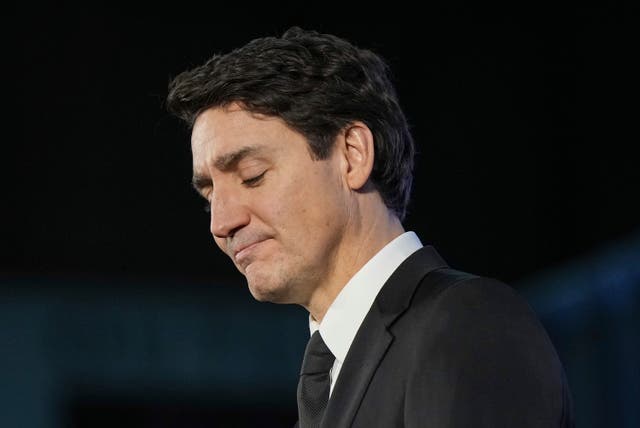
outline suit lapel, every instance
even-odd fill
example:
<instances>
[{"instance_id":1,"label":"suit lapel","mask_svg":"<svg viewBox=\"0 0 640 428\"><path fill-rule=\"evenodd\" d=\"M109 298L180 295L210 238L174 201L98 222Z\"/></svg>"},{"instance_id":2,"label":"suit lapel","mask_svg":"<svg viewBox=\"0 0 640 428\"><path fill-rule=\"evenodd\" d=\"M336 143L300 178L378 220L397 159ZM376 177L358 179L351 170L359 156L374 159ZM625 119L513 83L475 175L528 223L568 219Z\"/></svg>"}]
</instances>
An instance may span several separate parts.
<instances>
[{"instance_id":1,"label":"suit lapel","mask_svg":"<svg viewBox=\"0 0 640 428\"><path fill-rule=\"evenodd\" d=\"M361 328L357 334L341 369L339 377L329 401L323 421L321 426L335 428L349 426L358 408L369 383L379 363L393 339L392 335L387 331L378 311L371 310L365 318L367 328Z\"/></svg>"},{"instance_id":2,"label":"suit lapel","mask_svg":"<svg viewBox=\"0 0 640 428\"><path fill-rule=\"evenodd\" d=\"M322 427L340 428L350 426L370 382L379 364L393 340L393 336L388 329L393 323L408 307L417 286L429 271L448 266L432 246L426 246L413 254L398 267L382 288L356 335L343 364L323 419Z\"/></svg>"}]
</instances>

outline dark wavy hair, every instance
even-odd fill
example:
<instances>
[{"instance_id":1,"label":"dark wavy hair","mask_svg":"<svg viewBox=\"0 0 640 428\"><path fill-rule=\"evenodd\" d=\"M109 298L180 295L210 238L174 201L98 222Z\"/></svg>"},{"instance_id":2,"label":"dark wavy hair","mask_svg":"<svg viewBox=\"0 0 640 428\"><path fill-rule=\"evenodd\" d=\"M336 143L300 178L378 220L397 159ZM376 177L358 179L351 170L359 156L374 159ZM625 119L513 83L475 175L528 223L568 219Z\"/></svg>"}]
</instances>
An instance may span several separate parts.
<instances>
[{"instance_id":1,"label":"dark wavy hair","mask_svg":"<svg viewBox=\"0 0 640 428\"><path fill-rule=\"evenodd\" d=\"M387 207L403 221L411 190L414 149L414 143L390 76L389 68L383 59L372 51L359 48L347 41L336 36L292 27L280 37L267 37L255 39L244 46L222 55L215 55L202 65L180 74L170 82L167 100L168 110L188 123L191 128L200 112L212 107L222 107L237 102L249 111L279 117L290 127L305 136L315 159L327 159L339 132L354 121L363 121L373 133L375 155L371 181L381 195Z\"/></svg>"}]
</instances>

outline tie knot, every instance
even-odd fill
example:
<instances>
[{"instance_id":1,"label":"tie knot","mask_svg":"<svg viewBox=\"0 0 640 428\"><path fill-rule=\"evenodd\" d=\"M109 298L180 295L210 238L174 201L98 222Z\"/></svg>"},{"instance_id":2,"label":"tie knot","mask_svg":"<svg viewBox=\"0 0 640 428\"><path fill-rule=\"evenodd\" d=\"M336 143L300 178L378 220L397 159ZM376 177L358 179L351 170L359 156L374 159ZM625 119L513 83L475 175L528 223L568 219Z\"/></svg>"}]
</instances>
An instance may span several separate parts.
<instances>
[{"instance_id":1,"label":"tie knot","mask_svg":"<svg viewBox=\"0 0 640 428\"><path fill-rule=\"evenodd\" d=\"M300 374L302 375L306 375L322 373L328 373L333 365L335 358L323 340L319 331L315 331L311 337L306 347Z\"/></svg>"}]
</instances>

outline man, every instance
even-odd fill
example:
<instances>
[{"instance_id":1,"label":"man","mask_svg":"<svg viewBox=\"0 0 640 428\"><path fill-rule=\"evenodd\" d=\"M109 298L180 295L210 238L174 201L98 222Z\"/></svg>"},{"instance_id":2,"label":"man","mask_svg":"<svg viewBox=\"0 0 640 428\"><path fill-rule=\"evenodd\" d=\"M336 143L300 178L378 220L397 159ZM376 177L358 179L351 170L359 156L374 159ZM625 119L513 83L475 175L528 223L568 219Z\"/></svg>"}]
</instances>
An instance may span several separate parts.
<instances>
[{"instance_id":1,"label":"man","mask_svg":"<svg viewBox=\"0 0 640 428\"><path fill-rule=\"evenodd\" d=\"M563 427L572 425L570 396L562 367L549 338L525 302L503 283L450 269L432 246L424 246L413 232L405 232L402 223L411 188L414 145L383 59L334 36L293 28L279 38L259 38L227 54L215 56L201 66L177 76L169 87L168 108L192 127L193 183L211 210L210 228L216 242L246 277L251 294L260 301L300 304L309 311L312 336L305 354L298 392L299 426L350 427Z\"/></svg>"}]
</instances>

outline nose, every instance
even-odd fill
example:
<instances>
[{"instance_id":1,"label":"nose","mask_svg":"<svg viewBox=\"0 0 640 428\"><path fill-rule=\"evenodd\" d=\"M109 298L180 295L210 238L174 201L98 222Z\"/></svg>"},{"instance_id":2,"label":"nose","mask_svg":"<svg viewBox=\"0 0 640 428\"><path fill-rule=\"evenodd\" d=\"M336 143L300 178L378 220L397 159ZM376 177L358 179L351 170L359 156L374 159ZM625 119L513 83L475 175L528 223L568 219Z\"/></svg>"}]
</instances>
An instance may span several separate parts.
<instances>
[{"instance_id":1,"label":"nose","mask_svg":"<svg viewBox=\"0 0 640 428\"><path fill-rule=\"evenodd\" d=\"M240 229L248 224L250 220L249 210L239 199L232 194L224 194L217 190L211 200L210 213L211 213L210 228L212 235L216 238L226 238L231 237Z\"/></svg>"}]
</instances>

